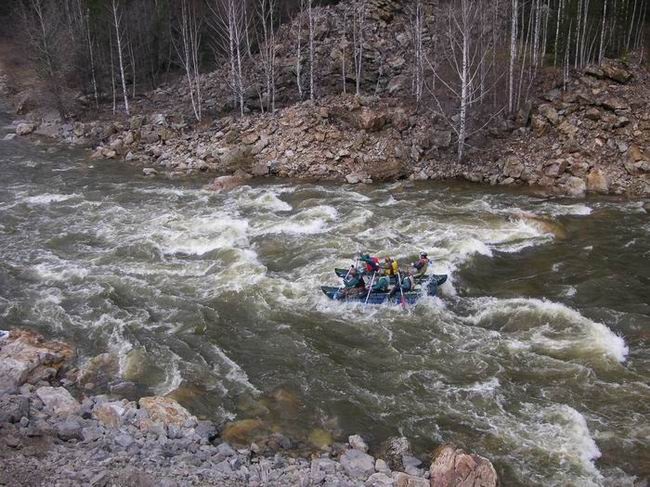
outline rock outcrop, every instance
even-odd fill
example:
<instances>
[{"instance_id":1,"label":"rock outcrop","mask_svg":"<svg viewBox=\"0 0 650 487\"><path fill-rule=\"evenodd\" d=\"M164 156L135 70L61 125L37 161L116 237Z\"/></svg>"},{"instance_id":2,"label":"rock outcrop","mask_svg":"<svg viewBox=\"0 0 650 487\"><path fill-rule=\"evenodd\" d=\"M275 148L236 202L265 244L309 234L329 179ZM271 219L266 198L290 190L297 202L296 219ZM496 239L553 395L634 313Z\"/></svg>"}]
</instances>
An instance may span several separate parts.
<instances>
[{"instance_id":1,"label":"rock outcrop","mask_svg":"<svg viewBox=\"0 0 650 487\"><path fill-rule=\"evenodd\" d=\"M27 330L12 330L5 339L0 339L0 393L15 393L22 384L37 384L51 380L65 367L69 365L75 353L71 347L62 342L45 340L40 334Z\"/></svg>"},{"instance_id":2,"label":"rock outcrop","mask_svg":"<svg viewBox=\"0 0 650 487\"><path fill-rule=\"evenodd\" d=\"M444 445L435 452L433 462L429 470L430 474L430 483L431 487L497 487L498 483L498 479L497 474L492 464L486 459L478 455L468 454L452 445Z\"/></svg>"}]
</instances>

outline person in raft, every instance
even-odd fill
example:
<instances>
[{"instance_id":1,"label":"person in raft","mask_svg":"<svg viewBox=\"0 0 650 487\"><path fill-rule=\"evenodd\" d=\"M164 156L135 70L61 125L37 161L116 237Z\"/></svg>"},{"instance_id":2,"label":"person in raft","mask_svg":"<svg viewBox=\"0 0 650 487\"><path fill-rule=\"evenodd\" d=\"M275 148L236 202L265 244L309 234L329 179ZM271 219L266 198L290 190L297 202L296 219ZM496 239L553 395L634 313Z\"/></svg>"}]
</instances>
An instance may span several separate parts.
<instances>
[{"instance_id":1,"label":"person in raft","mask_svg":"<svg viewBox=\"0 0 650 487\"><path fill-rule=\"evenodd\" d=\"M344 284L343 295L347 297L357 295L365 292L366 287L365 282L360 272L353 266L350 270L347 277L343 281Z\"/></svg>"},{"instance_id":2,"label":"person in raft","mask_svg":"<svg viewBox=\"0 0 650 487\"><path fill-rule=\"evenodd\" d=\"M401 288L402 292L406 293L415 289L415 283L413 275L413 272L409 271L406 275L401 277L390 292L390 296L397 294Z\"/></svg>"},{"instance_id":3,"label":"person in raft","mask_svg":"<svg viewBox=\"0 0 650 487\"><path fill-rule=\"evenodd\" d=\"M380 261L377 257L372 257L368 254L365 254L360 257L360 260L366 264L365 273L371 275L381 270Z\"/></svg>"},{"instance_id":4,"label":"person in raft","mask_svg":"<svg viewBox=\"0 0 650 487\"><path fill-rule=\"evenodd\" d=\"M426 274L430 260L429 260L426 252L422 252L419 259L414 263L413 262L412 266L415 270L413 277L417 278L422 277Z\"/></svg>"},{"instance_id":5,"label":"person in raft","mask_svg":"<svg viewBox=\"0 0 650 487\"><path fill-rule=\"evenodd\" d=\"M388 256L385 259L383 266L385 276L394 277L399 273L399 268L397 260L392 258Z\"/></svg>"},{"instance_id":6,"label":"person in raft","mask_svg":"<svg viewBox=\"0 0 650 487\"><path fill-rule=\"evenodd\" d=\"M390 281L390 277L386 276L381 276L377 281L372 287L372 292L377 293L385 293L389 291Z\"/></svg>"}]
</instances>

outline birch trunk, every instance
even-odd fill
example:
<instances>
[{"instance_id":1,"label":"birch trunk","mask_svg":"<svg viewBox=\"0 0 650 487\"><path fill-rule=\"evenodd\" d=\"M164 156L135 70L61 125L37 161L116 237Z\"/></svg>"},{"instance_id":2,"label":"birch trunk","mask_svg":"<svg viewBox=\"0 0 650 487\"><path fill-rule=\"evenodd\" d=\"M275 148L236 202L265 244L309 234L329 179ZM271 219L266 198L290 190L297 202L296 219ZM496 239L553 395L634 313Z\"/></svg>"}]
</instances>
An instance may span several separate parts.
<instances>
[{"instance_id":1,"label":"birch trunk","mask_svg":"<svg viewBox=\"0 0 650 487\"><path fill-rule=\"evenodd\" d=\"M120 29L121 13L118 17L118 8L116 0L112 0L112 6L114 25L116 33L117 49L123 95L126 115L130 115L128 96L126 85L123 57L121 35Z\"/></svg>"}]
</instances>

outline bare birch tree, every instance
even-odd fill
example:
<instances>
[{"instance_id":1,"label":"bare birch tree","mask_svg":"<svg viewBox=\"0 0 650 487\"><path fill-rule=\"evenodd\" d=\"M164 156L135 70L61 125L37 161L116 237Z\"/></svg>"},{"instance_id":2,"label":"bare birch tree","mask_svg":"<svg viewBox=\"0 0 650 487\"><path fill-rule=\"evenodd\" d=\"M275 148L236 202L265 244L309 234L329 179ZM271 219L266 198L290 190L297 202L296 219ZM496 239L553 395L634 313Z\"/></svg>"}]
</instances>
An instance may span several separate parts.
<instances>
[{"instance_id":1,"label":"bare birch tree","mask_svg":"<svg viewBox=\"0 0 650 487\"><path fill-rule=\"evenodd\" d=\"M180 0L180 15L176 29L176 36L172 36L172 41L180 63L185 72L192 109L196 120L200 121L202 117L202 98L199 67L199 54L201 42L202 17L197 0Z\"/></svg>"},{"instance_id":2,"label":"bare birch tree","mask_svg":"<svg viewBox=\"0 0 650 487\"><path fill-rule=\"evenodd\" d=\"M353 37L354 59L355 69L356 91L356 95L360 97L361 91L361 84L363 73L364 39L367 9L366 0L355 0L353 7Z\"/></svg>"},{"instance_id":3,"label":"bare birch tree","mask_svg":"<svg viewBox=\"0 0 650 487\"><path fill-rule=\"evenodd\" d=\"M299 97L302 101L304 94L303 95L302 78L302 29L304 17L305 4L305 0L300 0L300 9L298 15L298 27L297 31L296 54L296 65L295 67L296 81Z\"/></svg>"},{"instance_id":4,"label":"bare birch tree","mask_svg":"<svg viewBox=\"0 0 650 487\"><path fill-rule=\"evenodd\" d=\"M231 89L235 108L239 105L240 115L243 116L245 104L244 99L245 93L242 66L242 47L246 39L247 21L243 4L240 0L211 0L208 6L211 13L208 23L220 41L221 49L226 52L229 60Z\"/></svg>"},{"instance_id":5,"label":"bare birch tree","mask_svg":"<svg viewBox=\"0 0 650 487\"><path fill-rule=\"evenodd\" d=\"M312 101L315 99L314 82L314 60L315 56L314 49L314 32L315 24L313 8L312 9L313 0L306 0L308 9L309 37L309 42L310 76L310 98Z\"/></svg>"},{"instance_id":6,"label":"bare birch tree","mask_svg":"<svg viewBox=\"0 0 650 487\"><path fill-rule=\"evenodd\" d=\"M276 52L275 37L274 14L277 7L277 0L258 0L257 5L257 10L258 18L262 26L262 39L259 43L260 49L260 56L262 60L265 80L267 108L268 111L275 111L275 64Z\"/></svg>"},{"instance_id":7,"label":"bare birch tree","mask_svg":"<svg viewBox=\"0 0 650 487\"><path fill-rule=\"evenodd\" d=\"M509 71L508 109L510 113L513 113L515 109L514 104L514 91L515 81L514 77L515 73L515 65L517 57L518 20L518 0L512 0L511 13L511 27L510 48Z\"/></svg>"},{"instance_id":8,"label":"bare birch tree","mask_svg":"<svg viewBox=\"0 0 650 487\"><path fill-rule=\"evenodd\" d=\"M118 13L118 0L112 0L111 4L112 8L113 19L116 38L118 59L120 71L120 75L124 102L125 112L128 116L130 114L125 72L123 57L122 34L120 24L122 17L121 11Z\"/></svg>"},{"instance_id":9,"label":"bare birch tree","mask_svg":"<svg viewBox=\"0 0 650 487\"><path fill-rule=\"evenodd\" d=\"M423 29L424 18L422 0L415 0L411 6L410 16L411 34L413 46L413 79L412 83L413 91L417 105L421 104L424 81L424 62Z\"/></svg>"}]
</instances>

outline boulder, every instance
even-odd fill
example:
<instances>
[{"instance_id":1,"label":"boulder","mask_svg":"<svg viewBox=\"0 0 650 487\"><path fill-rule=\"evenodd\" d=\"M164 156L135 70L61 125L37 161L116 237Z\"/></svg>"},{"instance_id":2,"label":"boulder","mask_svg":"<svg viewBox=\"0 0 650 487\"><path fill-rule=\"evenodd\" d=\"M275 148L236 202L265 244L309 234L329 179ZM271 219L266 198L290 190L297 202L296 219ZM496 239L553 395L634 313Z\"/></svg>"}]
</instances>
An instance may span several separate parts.
<instances>
[{"instance_id":1,"label":"boulder","mask_svg":"<svg viewBox=\"0 0 650 487\"><path fill-rule=\"evenodd\" d=\"M559 131L563 134L570 138L573 138L577 134L579 129L574 125L567 120L566 120L560 124L558 128Z\"/></svg>"},{"instance_id":2,"label":"boulder","mask_svg":"<svg viewBox=\"0 0 650 487\"><path fill-rule=\"evenodd\" d=\"M358 479L365 480L376 472L374 467L375 461L373 457L359 450L352 449L346 451L340 458L340 462L343 468L350 477Z\"/></svg>"},{"instance_id":3,"label":"boulder","mask_svg":"<svg viewBox=\"0 0 650 487\"><path fill-rule=\"evenodd\" d=\"M639 147L634 144L629 147L628 152L629 159L633 162L637 162L645 159L645 157L643 153Z\"/></svg>"},{"instance_id":4,"label":"boulder","mask_svg":"<svg viewBox=\"0 0 650 487\"><path fill-rule=\"evenodd\" d=\"M246 176L240 175L232 175L228 176L222 176L215 178L209 188L217 192L225 191L229 191L245 183L252 176L248 175Z\"/></svg>"},{"instance_id":5,"label":"boulder","mask_svg":"<svg viewBox=\"0 0 650 487\"><path fill-rule=\"evenodd\" d=\"M168 426L170 425L178 427L194 427L197 423L197 418L191 414L175 400L167 397L158 396L142 397L138 402L141 409L147 412L150 420L155 423L160 423Z\"/></svg>"},{"instance_id":6,"label":"boulder","mask_svg":"<svg viewBox=\"0 0 650 487\"><path fill-rule=\"evenodd\" d=\"M354 449L367 453L368 451L368 446L361 436L359 435L353 435L349 436L348 441L349 445Z\"/></svg>"},{"instance_id":7,"label":"boulder","mask_svg":"<svg viewBox=\"0 0 650 487\"><path fill-rule=\"evenodd\" d=\"M366 107L362 107L356 118L356 122L358 127L369 132L380 131L386 123L387 119L384 113Z\"/></svg>"},{"instance_id":8,"label":"boulder","mask_svg":"<svg viewBox=\"0 0 650 487\"><path fill-rule=\"evenodd\" d=\"M473 454L468 454L452 445L444 445L435 452L433 462L430 468L430 487L459 487L463 486L484 487L496 487L498 484L498 479L496 471L490 461L483 457Z\"/></svg>"},{"instance_id":9,"label":"boulder","mask_svg":"<svg viewBox=\"0 0 650 487\"><path fill-rule=\"evenodd\" d=\"M82 426L78 419L74 417L70 417L60 421L55 424L55 430L58 437L62 440L67 441L75 439L79 440L83 439L82 430Z\"/></svg>"},{"instance_id":10,"label":"boulder","mask_svg":"<svg viewBox=\"0 0 650 487\"><path fill-rule=\"evenodd\" d=\"M626 69L619 65L614 64L612 61L606 61L601 67L604 76L612 80L622 84L626 83L632 79L633 75L630 71Z\"/></svg>"},{"instance_id":11,"label":"boulder","mask_svg":"<svg viewBox=\"0 0 650 487\"><path fill-rule=\"evenodd\" d=\"M22 385L26 383L36 383L41 380L47 380L56 375L58 371L72 360L74 353L71 347L61 342L45 340L42 335L28 330L12 330L7 338L0 343L0 393L8 393L15 392Z\"/></svg>"},{"instance_id":12,"label":"boulder","mask_svg":"<svg viewBox=\"0 0 650 487\"><path fill-rule=\"evenodd\" d=\"M591 192L606 194L609 192L609 179L601 169L594 168L587 174L586 179L586 186L588 191Z\"/></svg>"},{"instance_id":13,"label":"boulder","mask_svg":"<svg viewBox=\"0 0 650 487\"><path fill-rule=\"evenodd\" d=\"M380 455L385 461L390 469L394 471L400 471L404 470L403 455L408 455L410 451L410 443L406 437L391 437L382 445Z\"/></svg>"},{"instance_id":14,"label":"boulder","mask_svg":"<svg viewBox=\"0 0 650 487\"><path fill-rule=\"evenodd\" d=\"M105 426L109 428L113 428L117 429L123 425L126 416L129 411L135 413L135 403L131 403L125 400L100 403L94 408L92 416Z\"/></svg>"},{"instance_id":15,"label":"boulder","mask_svg":"<svg viewBox=\"0 0 650 487\"><path fill-rule=\"evenodd\" d=\"M395 487L430 487L430 481L424 478L406 474L407 473L398 473L395 477ZM472 483L468 485L473 485Z\"/></svg>"},{"instance_id":16,"label":"boulder","mask_svg":"<svg viewBox=\"0 0 650 487\"><path fill-rule=\"evenodd\" d=\"M345 179L348 184L356 184L360 183L364 180L364 176L356 173L352 173L354 174L350 174L346 175Z\"/></svg>"},{"instance_id":17,"label":"boulder","mask_svg":"<svg viewBox=\"0 0 650 487\"><path fill-rule=\"evenodd\" d=\"M267 162L263 161L258 161L252 166L251 171L252 175L258 177L265 176L269 174L269 166Z\"/></svg>"},{"instance_id":18,"label":"boulder","mask_svg":"<svg viewBox=\"0 0 650 487\"><path fill-rule=\"evenodd\" d=\"M43 403L47 411L54 415L66 416L80 413L81 406L77 400L73 398L69 391L62 387L41 387L36 390L36 394Z\"/></svg>"},{"instance_id":19,"label":"boulder","mask_svg":"<svg viewBox=\"0 0 650 487\"><path fill-rule=\"evenodd\" d=\"M611 96L602 101L601 104L605 109L613 111L622 110L626 110L630 108L628 103L622 99L617 97Z\"/></svg>"},{"instance_id":20,"label":"boulder","mask_svg":"<svg viewBox=\"0 0 650 487\"><path fill-rule=\"evenodd\" d=\"M378 473L380 472L372 474L365 483L365 487L395 487L395 480L391 477L384 473Z\"/></svg>"},{"instance_id":21,"label":"boulder","mask_svg":"<svg viewBox=\"0 0 650 487\"><path fill-rule=\"evenodd\" d=\"M573 176L569 176L564 182L562 186L566 194L571 197L582 197L585 195L587 187L585 181L581 178Z\"/></svg>"},{"instance_id":22,"label":"boulder","mask_svg":"<svg viewBox=\"0 0 650 487\"><path fill-rule=\"evenodd\" d=\"M15 132L17 135L22 136L28 135L32 133L36 129L36 125L32 123L19 123L16 127Z\"/></svg>"},{"instance_id":23,"label":"boulder","mask_svg":"<svg viewBox=\"0 0 650 487\"><path fill-rule=\"evenodd\" d=\"M144 169L143 167L143 175L148 177L150 176L154 176L158 174L158 171L154 168L149 167L145 167Z\"/></svg>"},{"instance_id":24,"label":"boulder","mask_svg":"<svg viewBox=\"0 0 650 487\"><path fill-rule=\"evenodd\" d=\"M591 165L587 162L578 160L572 160L569 165L568 170L573 176L582 177L586 175Z\"/></svg>"},{"instance_id":25,"label":"boulder","mask_svg":"<svg viewBox=\"0 0 650 487\"><path fill-rule=\"evenodd\" d=\"M503 163L503 167L502 172L505 176L516 179L520 178L525 167L523 163L518 159L512 156L508 156Z\"/></svg>"},{"instance_id":26,"label":"boulder","mask_svg":"<svg viewBox=\"0 0 650 487\"><path fill-rule=\"evenodd\" d=\"M249 168L253 161L251 149L249 146L237 146L226 151L220 158L221 163L226 171L234 171L238 169L245 169Z\"/></svg>"},{"instance_id":27,"label":"boulder","mask_svg":"<svg viewBox=\"0 0 650 487\"><path fill-rule=\"evenodd\" d=\"M593 107L586 111L584 116L588 119L594 121L599 121L601 118L601 112L597 108Z\"/></svg>"},{"instance_id":28,"label":"boulder","mask_svg":"<svg viewBox=\"0 0 650 487\"><path fill-rule=\"evenodd\" d=\"M543 171L546 176L554 178L559 176L564 173L566 169L568 164L566 160L562 159L555 159L557 160L546 161L543 166Z\"/></svg>"},{"instance_id":29,"label":"boulder","mask_svg":"<svg viewBox=\"0 0 650 487\"><path fill-rule=\"evenodd\" d=\"M559 114L552 105L548 104L543 104L538 107L538 113L545 117L552 125L557 125L559 122Z\"/></svg>"},{"instance_id":30,"label":"boulder","mask_svg":"<svg viewBox=\"0 0 650 487\"><path fill-rule=\"evenodd\" d=\"M244 135L242 138L242 143L248 145L252 145L256 143L259 139L260 138L258 134L256 133L251 133Z\"/></svg>"},{"instance_id":31,"label":"boulder","mask_svg":"<svg viewBox=\"0 0 650 487\"><path fill-rule=\"evenodd\" d=\"M0 399L0 423L17 423L24 417L29 418L29 410L30 402L28 397L22 396L2 396Z\"/></svg>"},{"instance_id":32,"label":"boulder","mask_svg":"<svg viewBox=\"0 0 650 487\"><path fill-rule=\"evenodd\" d=\"M365 172L367 176L360 174L361 181L365 180L368 177L375 181L394 181L406 175L407 169L403 161L395 157L379 160L371 161L365 165Z\"/></svg>"}]
</instances>

